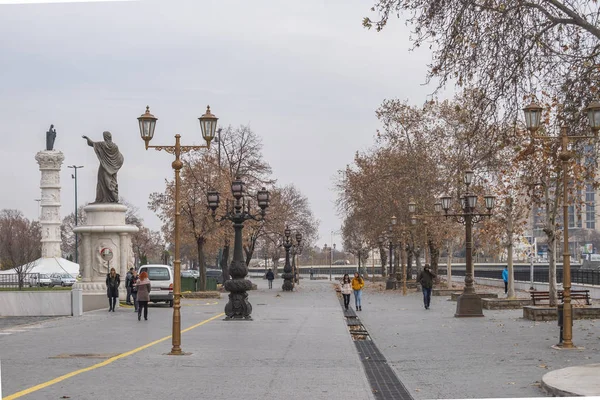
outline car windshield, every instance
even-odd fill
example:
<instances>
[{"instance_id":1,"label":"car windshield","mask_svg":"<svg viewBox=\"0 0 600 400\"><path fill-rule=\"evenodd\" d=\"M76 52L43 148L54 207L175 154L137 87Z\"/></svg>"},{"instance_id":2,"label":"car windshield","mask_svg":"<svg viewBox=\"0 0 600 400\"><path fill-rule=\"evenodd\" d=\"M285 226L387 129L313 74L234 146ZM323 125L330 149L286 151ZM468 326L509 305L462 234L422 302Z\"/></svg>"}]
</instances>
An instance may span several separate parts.
<instances>
[{"instance_id":1,"label":"car windshield","mask_svg":"<svg viewBox=\"0 0 600 400\"><path fill-rule=\"evenodd\" d=\"M144 269L148 272L148 275L149 279L158 281L163 280L170 280L170 276L168 271L167 268L159 267L149 267Z\"/></svg>"},{"instance_id":2,"label":"car windshield","mask_svg":"<svg viewBox=\"0 0 600 400\"><path fill-rule=\"evenodd\" d=\"M70 275L66 274L60 276L63 278L72 278Z\"/></svg>"}]
</instances>

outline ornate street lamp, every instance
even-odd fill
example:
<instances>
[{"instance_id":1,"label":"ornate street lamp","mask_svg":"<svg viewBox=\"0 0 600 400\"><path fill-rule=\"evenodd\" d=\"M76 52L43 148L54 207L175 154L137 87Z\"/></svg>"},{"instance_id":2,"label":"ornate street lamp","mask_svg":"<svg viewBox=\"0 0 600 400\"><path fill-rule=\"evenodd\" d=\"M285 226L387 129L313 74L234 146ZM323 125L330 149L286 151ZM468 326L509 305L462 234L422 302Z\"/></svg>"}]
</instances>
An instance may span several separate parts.
<instances>
[{"instance_id":1,"label":"ornate street lamp","mask_svg":"<svg viewBox=\"0 0 600 400\"><path fill-rule=\"evenodd\" d=\"M169 153L175 155L175 160L172 164L175 174L175 207L174 211L175 217L174 231L175 251L174 270L173 293L174 298L172 332L172 347L170 355L182 355L181 344L181 317L180 308L181 285L180 266L181 262L180 257L180 172L184 164L180 159L181 154L195 150L206 149L210 149L210 143L215 133L217 119L214 115L210 114L210 107L207 105L207 113L200 117L201 123L209 113L212 122L211 125L202 127L202 134L206 142L205 146L181 146L179 134L175 135L175 146L150 146L149 144L154 136L157 118L149 112L149 107L147 105L145 113L138 118L140 134L145 143L145 149L153 148L159 151L164 150Z\"/></svg>"},{"instance_id":2,"label":"ornate street lamp","mask_svg":"<svg viewBox=\"0 0 600 400\"><path fill-rule=\"evenodd\" d=\"M466 187L465 195L461 197L461 208L459 212L450 212L452 198L448 196L441 197L439 206L443 209L445 218L452 217L457 221L464 224L466 228L465 233L466 266L465 283L463 292L458 299L455 317L483 317L481 298L475 293L473 276L472 241L472 228L474 224L481 221L486 217L491 217L495 201L495 197L491 195L485 195L485 205L487 212L477 212L477 195L470 193L469 188L473 181L473 171L469 170L465 172L463 181Z\"/></svg>"},{"instance_id":3,"label":"ornate street lamp","mask_svg":"<svg viewBox=\"0 0 600 400\"><path fill-rule=\"evenodd\" d=\"M569 230L568 223L569 219L568 210L568 189L569 182L568 173L569 161L572 157L572 153L568 151L568 144L569 140L585 139L597 139L598 132L600 129L600 102L594 100L586 109L590 127L594 135L593 136L583 135L567 135L567 129L565 126L561 127L561 134L559 137L553 136L536 136L535 133L540 127L540 118L536 116L541 114L543 108L538 105L530 105L524 108L525 122L532 135L532 139L536 138L544 140L551 140L560 139L561 143L561 150L559 154L559 158L562 162L563 215L563 323L562 321L563 330L562 341L556 346L566 349L573 349L578 348L573 344L572 337L572 315L571 292L571 275L569 245Z\"/></svg>"},{"instance_id":4,"label":"ornate street lamp","mask_svg":"<svg viewBox=\"0 0 600 400\"><path fill-rule=\"evenodd\" d=\"M294 285L293 281L294 275L291 263L290 262L290 250L294 249L294 256L301 251L302 241L302 233L297 232L295 236L295 243L293 238L291 236L291 231L287 225L284 231L283 245L285 249L286 255L284 270L282 276L284 280L282 287L282 291L293 291Z\"/></svg>"},{"instance_id":5,"label":"ornate street lamp","mask_svg":"<svg viewBox=\"0 0 600 400\"><path fill-rule=\"evenodd\" d=\"M208 207L212 210L212 217L218 222L226 220L232 221L235 232L233 259L228 271L233 279L225 281L224 286L229 293L229 301L225 307L226 320L251 320L252 307L248 300L247 290L252 290L252 282L246 279L248 269L244 260L242 231L244 222L248 220L263 221L269 204L269 193L264 187L257 192L257 200L260 211L260 215L250 214L251 203L245 199L245 183L238 177L232 182L231 189L234 200L227 200L225 214L220 217L216 217L216 210L219 206L220 196L217 191L208 191L207 196Z\"/></svg>"},{"instance_id":6,"label":"ornate street lamp","mask_svg":"<svg viewBox=\"0 0 600 400\"><path fill-rule=\"evenodd\" d=\"M390 224L388 227L389 251L389 269L388 278L386 282L386 290L395 290L397 287L397 280L395 268L395 264L393 259L394 241L394 227L397 223L397 219L394 215L390 219Z\"/></svg>"}]
</instances>

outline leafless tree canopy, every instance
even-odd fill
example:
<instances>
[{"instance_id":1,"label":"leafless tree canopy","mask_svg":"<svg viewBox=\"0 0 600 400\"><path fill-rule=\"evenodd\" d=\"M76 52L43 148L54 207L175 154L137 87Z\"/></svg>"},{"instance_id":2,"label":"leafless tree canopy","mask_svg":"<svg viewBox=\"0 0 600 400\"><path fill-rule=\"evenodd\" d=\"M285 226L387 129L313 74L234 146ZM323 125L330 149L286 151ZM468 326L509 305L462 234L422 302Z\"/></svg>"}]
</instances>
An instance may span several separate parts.
<instances>
[{"instance_id":1,"label":"leafless tree canopy","mask_svg":"<svg viewBox=\"0 0 600 400\"><path fill-rule=\"evenodd\" d=\"M38 221L31 221L24 217L20 211L4 209L0 213L0 264L3 270L14 268L15 272L18 276L19 284L19 288L22 288L25 275L29 272L34 265L34 262L41 257L41 229Z\"/></svg>"},{"instance_id":2,"label":"leafless tree canopy","mask_svg":"<svg viewBox=\"0 0 600 400\"><path fill-rule=\"evenodd\" d=\"M378 0L372 9L380 17L375 21L365 17L363 25L382 30L393 15L403 18L414 28L410 39L416 48L427 44L432 50L432 60L426 77L427 81L439 81L439 88L452 81L461 86L474 86L485 92L488 97L504 107L497 109L513 119L522 106L524 95L547 92L564 106L565 117L577 115L576 122L582 119L579 111L597 94L600 77L600 4L595 0L519 0L507 1L485 0Z\"/></svg>"}]
</instances>

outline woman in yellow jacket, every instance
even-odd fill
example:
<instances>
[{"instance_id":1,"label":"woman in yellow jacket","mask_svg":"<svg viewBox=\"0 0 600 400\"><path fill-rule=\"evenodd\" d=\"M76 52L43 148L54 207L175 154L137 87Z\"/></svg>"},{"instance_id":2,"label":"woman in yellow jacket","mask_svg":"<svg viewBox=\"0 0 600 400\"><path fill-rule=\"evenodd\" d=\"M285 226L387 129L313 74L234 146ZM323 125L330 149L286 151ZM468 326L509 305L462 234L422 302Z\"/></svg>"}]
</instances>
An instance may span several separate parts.
<instances>
[{"instance_id":1,"label":"woman in yellow jacket","mask_svg":"<svg viewBox=\"0 0 600 400\"><path fill-rule=\"evenodd\" d=\"M354 293L355 303L355 307L357 311L362 311L361 299L362 297L362 289L364 286L364 281L358 272L354 272L354 277L352 281L352 288Z\"/></svg>"}]
</instances>

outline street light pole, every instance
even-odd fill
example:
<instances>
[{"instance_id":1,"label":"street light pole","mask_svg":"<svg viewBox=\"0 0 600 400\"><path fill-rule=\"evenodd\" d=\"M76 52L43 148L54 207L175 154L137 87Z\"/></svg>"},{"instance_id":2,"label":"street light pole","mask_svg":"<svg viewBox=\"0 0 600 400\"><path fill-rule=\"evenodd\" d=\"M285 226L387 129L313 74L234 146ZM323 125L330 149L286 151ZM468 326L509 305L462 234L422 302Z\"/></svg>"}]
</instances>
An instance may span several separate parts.
<instances>
[{"instance_id":1,"label":"street light pole","mask_svg":"<svg viewBox=\"0 0 600 400\"><path fill-rule=\"evenodd\" d=\"M567 136L567 128L563 125L559 138L561 142L561 150L559 154L559 158L562 163L563 209L563 326L563 340L557 345L564 349L575 349L572 339L572 315L571 292L571 279L568 225L568 192L567 188L569 181L567 177L568 173L569 161L572 157L572 153L568 151L568 144L569 140L583 139L597 139L598 133L600 129L600 102L594 101L587 108L589 124L594 136L580 135ZM556 137L546 136L535 136L535 132L539 129L540 125L543 108L539 105L535 103L531 103L523 109L525 116L527 129L531 132L533 138L539 138L545 140L549 140L556 139Z\"/></svg>"},{"instance_id":2,"label":"street light pole","mask_svg":"<svg viewBox=\"0 0 600 400\"><path fill-rule=\"evenodd\" d=\"M68 168L73 168L74 170L74 174L72 174L72 179L74 179L75 189L75 226L78 226L78 193L77 174L77 170L81 168L83 168L83 166L79 166L73 165L72 166L68 166ZM78 235L79 234L75 233L75 263L78 263Z\"/></svg>"},{"instance_id":3,"label":"street light pole","mask_svg":"<svg viewBox=\"0 0 600 400\"><path fill-rule=\"evenodd\" d=\"M238 177L231 183L231 189L234 199L231 203L227 199L225 214L217 218L215 213L220 204L220 196L218 192L213 190L209 191L207 195L208 206L212 211L213 219L218 222L226 220L232 221L235 232L234 252L229 271L232 278L224 283L225 289L230 292L229 301L225 307L226 320L251 320L252 307L248 300L247 290L252 290L252 282L244 278L248 275L248 269L244 259L243 250L243 238L242 233L243 225L246 220L264 221L269 202L269 193L264 187L257 192L257 202L260 209L260 215L250 214L250 201L245 199L245 183Z\"/></svg>"},{"instance_id":4,"label":"street light pole","mask_svg":"<svg viewBox=\"0 0 600 400\"><path fill-rule=\"evenodd\" d=\"M157 118L151 114L147 105L145 113L138 118L141 138L144 140L146 149L153 148L159 151L164 150L169 153L175 155L175 161L171 162L175 175L175 207L174 211L175 217L174 231L175 243L175 251L173 289L174 304L173 309L172 332L172 349L169 355L183 355L181 348L181 305L180 301L181 293L181 280L180 271L181 267L180 252L180 171L183 167L183 163L180 159L181 154L195 150L206 149L210 149L210 143L214 138L218 118L213 115L208 106L206 113L199 118L201 128L203 137L207 144L203 146L181 146L179 134L175 135L175 146L150 146L149 143L153 137L156 125Z\"/></svg>"},{"instance_id":5,"label":"street light pole","mask_svg":"<svg viewBox=\"0 0 600 400\"><path fill-rule=\"evenodd\" d=\"M287 226L284 231L283 245L286 253L286 259L284 269L284 274L282 274L284 281L282 288L283 291L293 291L294 285L293 281L294 279L294 273L292 267L290 263L290 250L294 249L292 257L294 257L296 253L297 248L301 246L302 240L302 234L298 232L295 236L296 241L295 244L291 236L291 230Z\"/></svg>"},{"instance_id":6,"label":"street light pole","mask_svg":"<svg viewBox=\"0 0 600 400\"><path fill-rule=\"evenodd\" d=\"M436 211L443 209L445 218L452 217L457 221L465 224L465 240L466 262L465 284L463 292L457 301L457 306L455 317L483 317L481 298L475 292L473 274L472 243L472 228L473 224L481 221L486 217L491 217L495 201L495 197L490 195L484 196L487 213L480 213L476 212L478 196L469 192L469 188L472 182L474 174L471 170L465 172L463 180L466 187L465 195L461 197L461 212L457 213L449 213L452 198L449 196L443 196L440 203L435 204Z\"/></svg>"}]
</instances>

